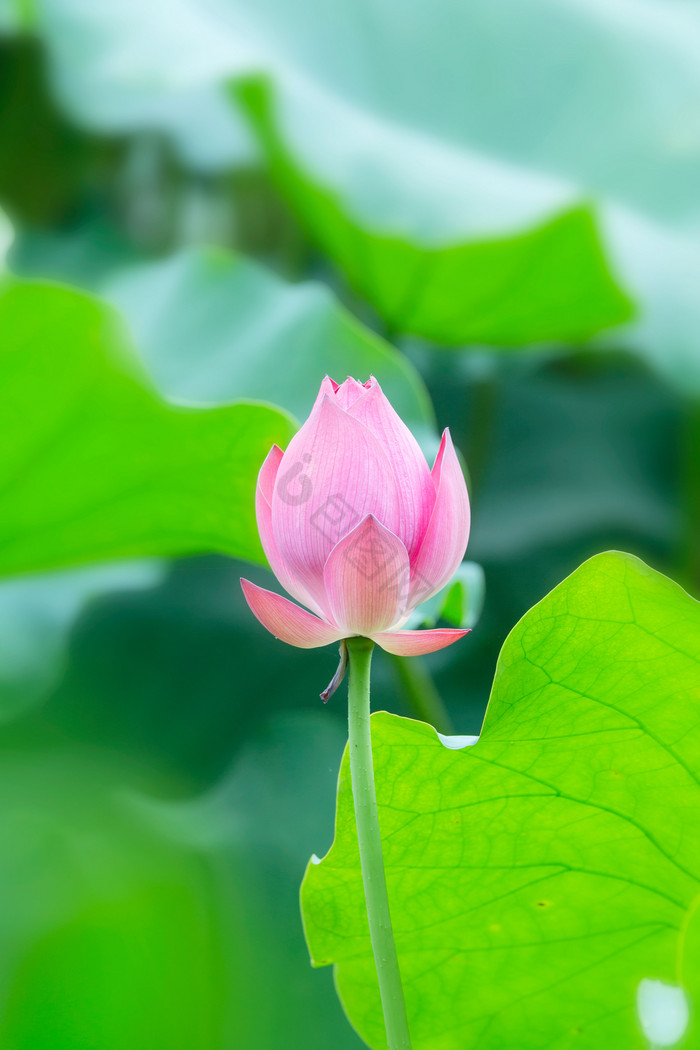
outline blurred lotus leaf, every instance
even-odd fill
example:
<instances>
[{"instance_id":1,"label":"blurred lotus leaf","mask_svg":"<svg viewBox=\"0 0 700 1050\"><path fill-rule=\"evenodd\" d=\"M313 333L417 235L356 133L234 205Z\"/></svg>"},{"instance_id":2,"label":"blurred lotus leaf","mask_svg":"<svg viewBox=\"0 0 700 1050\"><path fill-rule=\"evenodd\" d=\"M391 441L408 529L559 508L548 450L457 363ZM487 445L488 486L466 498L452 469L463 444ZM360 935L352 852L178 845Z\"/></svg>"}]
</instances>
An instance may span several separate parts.
<instances>
[{"instance_id":1,"label":"blurred lotus leaf","mask_svg":"<svg viewBox=\"0 0 700 1050\"><path fill-rule=\"evenodd\" d=\"M431 234L422 236L410 228L414 215L400 212L401 189L373 171L366 139L350 121L350 139L357 142L358 153L351 167L356 176L347 194L305 165L304 148L291 145L280 129L269 83L259 80L241 84L235 92L250 113L282 191L316 241L341 266L354 289L371 302L392 331L412 333L442 344L474 343L512 345L558 340L578 342L630 316L630 304L607 270L592 211L543 179L492 171L468 157L443 158L435 146L435 168L447 161L440 178L448 185L453 180L483 204L481 212L468 234L460 234L457 220L452 232L440 235L440 221L430 221ZM428 161L420 142L393 142L393 163L402 153L407 172ZM292 125L306 128L304 147L309 144L307 123L295 112ZM325 150L337 148L337 141L324 134ZM486 217L489 205L499 213L490 226ZM433 187L444 208L444 187ZM324 108L320 124L333 118ZM496 207L483 197L500 198ZM375 136L383 138L384 132L377 127Z\"/></svg>"},{"instance_id":2,"label":"blurred lotus leaf","mask_svg":"<svg viewBox=\"0 0 700 1050\"><path fill-rule=\"evenodd\" d=\"M6 449L8 477L3 518L20 551L9 542L0 563L9 572L128 554L180 553L206 545L261 561L253 512L252 490L259 466L273 441L284 445L293 428L280 413L261 405L240 405L208 411L181 408L184 402L216 405L244 397L275 400L304 417L313 395L307 376L377 374L408 421L429 440L432 434L431 405L417 373L407 360L345 313L321 285L287 286L253 264L217 251L185 253L167 262L134 268L108 282L107 293L122 309L156 385L172 402L162 402L144 379L114 316L99 302L66 290L9 281L0 295L0 327L4 327L5 375L21 349L22 366L3 387L4 419L17 421L17 441ZM154 580L155 566L101 568L16 579L0 584L0 718L13 716L38 700L52 684L63 661L63 646L71 624L88 597ZM71 441L44 465L41 441L53 448L53 434L66 433ZM32 537L32 525L55 519L63 499L65 521ZM152 481L136 492L129 491L146 469ZM60 383L48 383L51 370L60 370ZM178 486L167 478L175 470L183 482ZM22 467L21 446L33 457ZM42 469L41 482L33 483L32 471ZM193 490L190 470L196 461L197 477ZM87 392L88 376L96 374L96 382ZM14 490L9 489L9 470L15 475ZM129 419L128 439L120 428Z\"/></svg>"},{"instance_id":3,"label":"blurred lotus leaf","mask_svg":"<svg viewBox=\"0 0 700 1050\"><path fill-rule=\"evenodd\" d=\"M697 211L698 154L695 99L700 91L700 20L694 5L588 0L501 0L460 6L446 0L406 16L398 0L357 7L345 0L334 3L332 20L308 0L292 9L278 0L224 0L205 6L182 0L164 21L155 7L110 1L90 6L70 0L42 0L35 11L35 28L46 46L57 91L65 107L89 127L108 130L159 127L172 134L195 171L251 163L251 145L232 106L226 110L222 84L263 74L274 93L274 105L258 96L254 125L290 199L323 244L394 324L453 343L477 339L496 343L584 337L627 316L625 293L636 302L636 321L615 334L616 343L639 352L685 390L700 391L699 307L696 292L700 263Z\"/></svg>"},{"instance_id":4,"label":"blurred lotus leaf","mask_svg":"<svg viewBox=\"0 0 700 1050\"><path fill-rule=\"evenodd\" d=\"M547 367L524 374L503 364L512 374L503 376L494 393L495 403L489 438L488 460L479 487L469 553L481 563L503 562L509 564L529 556L534 549L552 549L561 543L615 535L636 546L641 541L656 548L671 545L678 531L676 504L677 466L672 458L678 439L678 403L675 395L661 387L640 368L622 370L615 361L593 371L580 361L567 368Z\"/></svg>"},{"instance_id":5,"label":"blurred lotus leaf","mask_svg":"<svg viewBox=\"0 0 700 1050\"><path fill-rule=\"evenodd\" d=\"M19 714L26 708L38 702L56 683L66 663L68 636L76 616L90 600L103 593L149 587L159 581L163 570L158 564L145 562L82 568L67 571L21 577L0 581L0 723Z\"/></svg>"},{"instance_id":6,"label":"blurred lotus leaf","mask_svg":"<svg viewBox=\"0 0 700 1050\"><path fill-rule=\"evenodd\" d=\"M274 719L261 728L217 785L197 797L183 798L183 785L146 777L142 766L121 762L97 748L5 753L0 778L0 810L3 967L0 976L0 1037L4 1050L128 1050L145 1045L151 1050L278 1050L281 1031L311 1050L360 1048L327 982L319 982L308 967L298 907L298 885L312 841L332 828L333 789L345 735L342 722L324 712ZM161 795L175 787L181 798L166 800Z\"/></svg>"},{"instance_id":7,"label":"blurred lotus leaf","mask_svg":"<svg viewBox=\"0 0 700 1050\"><path fill-rule=\"evenodd\" d=\"M326 373L340 380L351 374L363 380L375 374L400 415L410 426L428 433L433 417L429 399L417 371L401 354L351 316L321 283L307 281L290 286L249 260L218 250L201 249L182 252L166 261L132 267L111 277L102 285L102 293L118 307L127 321L140 353L160 389L169 397L201 403L219 402L231 396L270 400L302 419L308 415L319 383Z\"/></svg>"},{"instance_id":8,"label":"blurred lotus leaf","mask_svg":"<svg viewBox=\"0 0 700 1050\"><path fill-rule=\"evenodd\" d=\"M137 1045L159 1050L219 1050L222 1044L222 1001L231 993L216 925L211 882L198 857L138 824L119 798L119 784L126 775L105 754L55 750L51 752L13 755L5 751L0 776L0 833L3 845L0 866L3 954L0 1041L7 1050L68 1050L91 1046L106 1050L132 1050Z\"/></svg>"},{"instance_id":9,"label":"blurred lotus leaf","mask_svg":"<svg viewBox=\"0 0 700 1050\"><path fill-rule=\"evenodd\" d=\"M309 1050L359 1050L360 1044L333 993L331 975L321 982L309 967L298 906L298 888L308 854L318 837L331 834L335 785L346 734L344 720L324 711L296 711L264 718L224 774L211 788L193 798L166 801L135 792L129 801L154 834L199 855L213 877L226 956L231 972L234 992L221 1003L234 1039L225 1046L235 1050L279 1050L281 1045Z\"/></svg>"},{"instance_id":10,"label":"blurred lotus leaf","mask_svg":"<svg viewBox=\"0 0 700 1050\"><path fill-rule=\"evenodd\" d=\"M263 561L254 515L253 494L258 468L273 443L285 444L295 429L291 417L272 406L247 402L198 410L165 402L145 379L113 311L101 302L67 289L6 280L0 289L0 376L3 424L14 437L0 451L1 538L0 573L9 574L81 562L213 550Z\"/></svg>"}]
</instances>

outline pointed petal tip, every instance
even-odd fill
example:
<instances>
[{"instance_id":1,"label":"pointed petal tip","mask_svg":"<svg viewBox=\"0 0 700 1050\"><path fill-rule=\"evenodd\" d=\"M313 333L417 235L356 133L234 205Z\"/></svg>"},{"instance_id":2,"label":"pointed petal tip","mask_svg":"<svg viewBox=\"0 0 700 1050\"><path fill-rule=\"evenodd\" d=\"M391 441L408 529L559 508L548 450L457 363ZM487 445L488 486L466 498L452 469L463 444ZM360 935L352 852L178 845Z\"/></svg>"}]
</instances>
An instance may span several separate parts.
<instances>
[{"instance_id":1,"label":"pointed petal tip","mask_svg":"<svg viewBox=\"0 0 700 1050\"><path fill-rule=\"evenodd\" d=\"M318 409L324 397L335 397L339 388L337 383L327 374L321 383L308 418Z\"/></svg>"},{"instance_id":2,"label":"pointed petal tip","mask_svg":"<svg viewBox=\"0 0 700 1050\"><path fill-rule=\"evenodd\" d=\"M446 427L442 432L440 444L431 472L434 478L438 475L443 459L448 451L456 456L456 453L451 435L450 427Z\"/></svg>"},{"instance_id":3,"label":"pointed petal tip","mask_svg":"<svg viewBox=\"0 0 700 1050\"><path fill-rule=\"evenodd\" d=\"M256 484L256 495L259 495L271 506L272 495L280 464L284 454L281 448L277 445L273 444L263 462L258 473Z\"/></svg>"},{"instance_id":4,"label":"pointed petal tip","mask_svg":"<svg viewBox=\"0 0 700 1050\"><path fill-rule=\"evenodd\" d=\"M276 460L281 459L284 453L280 446L273 444L270 448L261 466L258 477L263 473L264 468Z\"/></svg>"},{"instance_id":5,"label":"pointed petal tip","mask_svg":"<svg viewBox=\"0 0 700 1050\"><path fill-rule=\"evenodd\" d=\"M347 377L337 392L337 401L342 410L347 411L360 397L366 393L364 386L357 380L350 376Z\"/></svg>"}]
</instances>

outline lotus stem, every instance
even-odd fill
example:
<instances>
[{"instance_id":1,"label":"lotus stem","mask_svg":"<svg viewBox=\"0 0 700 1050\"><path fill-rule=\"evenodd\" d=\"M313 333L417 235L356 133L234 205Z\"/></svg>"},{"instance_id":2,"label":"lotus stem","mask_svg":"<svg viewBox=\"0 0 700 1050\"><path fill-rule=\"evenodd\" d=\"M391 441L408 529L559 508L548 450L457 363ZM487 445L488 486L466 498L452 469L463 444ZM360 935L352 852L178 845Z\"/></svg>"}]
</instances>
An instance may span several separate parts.
<instances>
[{"instance_id":1,"label":"lotus stem","mask_svg":"<svg viewBox=\"0 0 700 1050\"><path fill-rule=\"evenodd\" d=\"M374 643L368 638L353 637L346 640L349 660L349 746L351 777L362 874L370 935L378 979L389 1050L412 1050L398 960L391 922L375 789L370 720L370 667Z\"/></svg>"}]
</instances>

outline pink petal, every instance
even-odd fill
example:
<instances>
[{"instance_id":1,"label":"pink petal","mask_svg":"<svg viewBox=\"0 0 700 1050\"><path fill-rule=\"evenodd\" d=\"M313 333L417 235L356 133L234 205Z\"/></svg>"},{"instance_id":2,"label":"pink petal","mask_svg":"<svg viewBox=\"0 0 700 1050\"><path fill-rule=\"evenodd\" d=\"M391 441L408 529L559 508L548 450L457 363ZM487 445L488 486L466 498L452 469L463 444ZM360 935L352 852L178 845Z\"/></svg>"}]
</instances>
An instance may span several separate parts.
<instances>
[{"instance_id":1,"label":"pink petal","mask_svg":"<svg viewBox=\"0 0 700 1050\"><path fill-rule=\"evenodd\" d=\"M312 411L318 407L326 395L334 399L339 389L338 384L330 377L326 375L322 382L317 396L313 406Z\"/></svg>"},{"instance_id":2,"label":"pink petal","mask_svg":"<svg viewBox=\"0 0 700 1050\"><path fill-rule=\"evenodd\" d=\"M247 602L252 612L269 632L288 644L303 648L313 648L323 646L339 640L343 637L342 632L282 596L262 588L243 578L241 585Z\"/></svg>"},{"instance_id":3,"label":"pink petal","mask_svg":"<svg viewBox=\"0 0 700 1050\"><path fill-rule=\"evenodd\" d=\"M412 560L411 605L418 604L439 591L453 576L465 553L469 534L470 510L466 483L448 430L445 430L432 474L437 492L435 503L425 535L416 557Z\"/></svg>"},{"instance_id":4,"label":"pink petal","mask_svg":"<svg viewBox=\"0 0 700 1050\"><path fill-rule=\"evenodd\" d=\"M383 393L377 379L372 378L362 397L358 397L348 408L348 413L362 422L373 432L387 453L398 485L401 516L397 534L405 544L411 559L415 556L424 537L435 502L436 490L425 458L414 436L395 411Z\"/></svg>"},{"instance_id":5,"label":"pink petal","mask_svg":"<svg viewBox=\"0 0 700 1050\"><path fill-rule=\"evenodd\" d=\"M272 527L272 519L271 502L279 467L283 457L283 451L275 444L268 454L259 472L256 490L256 515L259 533L264 551L271 568L278 581L288 593L322 617L325 611L324 607L315 601L298 579L287 567L277 548Z\"/></svg>"},{"instance_id":6,"label":"pink petal","mask_svg":"<svg viewBox=\"0 0 700 1050\"><path fill-rule=\"evenodd\" d=\"M321 608L325 608L323 568L333 547L370 512L387 528L396 534L399 518L397 489L390 461L376 438L364 425L337 406L331 398L325 397L292 440L281 461L272 500L272 521L275 543L288 571L293 574ZM306 480L302 490L298 481L303 473Z\"/></svg>"},{"instance_id":7,"label":"pink petal","mask_svg":"<svg viewBox=\"0 0 700 1050\"><path fill-rule=\"evenodd\" d=\"M400 656L414 656L423 655L447 647L466 635L470 631L455 629L434 629L432 630L404 630L375 633L372 637L375 642L387 652Z\"/></svg>"},{"instance_id":8,"label":"pink petal","mask_svg":"<svg viewBox=\"0 0 700 1050\"><path fill-rule=\"evenodd\" d=\"M402 542L370 514L334 547L328 558L324 570L325 589L333 619L349 636L354 634L367 636L396 624L403 613L408 595L410 572L408 554Z\"/></svg>"},{"instance_id":9,"label":"pink petal","mask_svg":"<svg viewBox=\"0 0 700 1050\"><path fill-rule=\"evenodd\" d=\"M341 409L348 410L350 406L366 393L365 386L349 376L337 390L336 402Z\"/></svg>"},{"instance_id":10,"label":"pink petal","mask_svg":"<svg viewBox=\"0 0 700 1050\"><path fill-rule=\"evenodd\" d=\"M283 450L276 445L273 445L262 465L258 474L256 491L262 495L269 505L271 504L275 481L278 473L279 465L283 456Z\"/></svg>"}]
</instances>

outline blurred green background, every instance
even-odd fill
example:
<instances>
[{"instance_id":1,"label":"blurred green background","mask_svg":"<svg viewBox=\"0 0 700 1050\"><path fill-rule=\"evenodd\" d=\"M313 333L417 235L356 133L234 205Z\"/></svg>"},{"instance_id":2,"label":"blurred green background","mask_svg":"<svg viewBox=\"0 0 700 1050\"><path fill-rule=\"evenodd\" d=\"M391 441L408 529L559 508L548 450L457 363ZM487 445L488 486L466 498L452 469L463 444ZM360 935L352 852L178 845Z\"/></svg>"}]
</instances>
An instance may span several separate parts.
<instances>
[{"instance_id":1,"label":"blurred green background","mask_svg":"<svg viewBox=\"0 0 700 1050\"><path fill-rule=\"evenodd\" d=\"M333 993L331 973L310 970L298 910L298 888L308 856L331 845L335 783L345 737L343 692L324 709L317 696L335 670L335 650L299 651L270 639L245 607L237 580L242 572L269 586L252 525L249 489L271 433L291 434L287 414L236 415L235 451L219 448L227 417L216 408L244 398L267 401L303 420L324 374L376 376L432 456L439 431L449 425L469 471L474 526L468 554L485 572L484 613L467 641L415 664L424 689L437 689L456 732L478 733L500 645L518 618L585 558L608 547L630 550L698 594L700 575L700 8L696 0L445 0L408 7L397 0L185 0L140 4L132 0L4 0L0 5L0 190L7 272L0 301L0 342L13 351L0 371L0 752L0 1045L6 1050L268 1050L360 1047ZM373 706L416 715L404 667L377 652ZM115 513L106 496L121 471L126 485L152 491L151 506ZM73 385L89 372L91 387L71 418L71 440L50 425L55 404L73 405ZM56 282L91 294L55 293L36 282ZM98 382L92 341L106 349ZM196 476L200 488L170 510ZM228 505L226 483L244 484ZM193 416L172 406L210 406Z\"/></svg>"}]
</instances>

